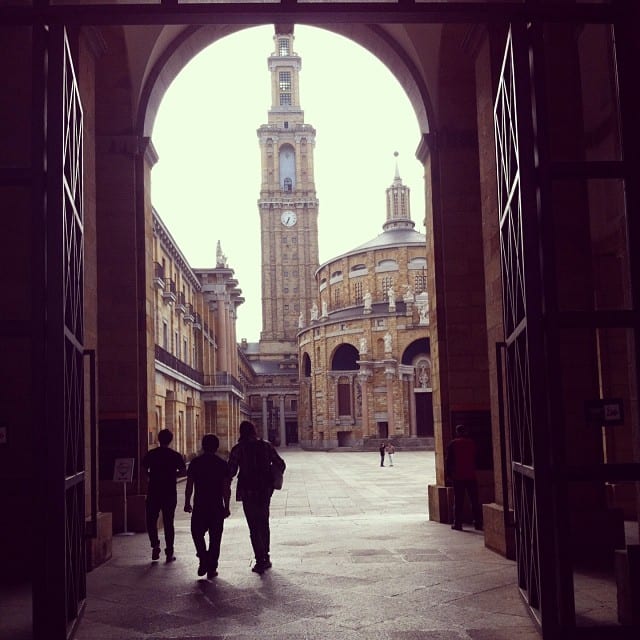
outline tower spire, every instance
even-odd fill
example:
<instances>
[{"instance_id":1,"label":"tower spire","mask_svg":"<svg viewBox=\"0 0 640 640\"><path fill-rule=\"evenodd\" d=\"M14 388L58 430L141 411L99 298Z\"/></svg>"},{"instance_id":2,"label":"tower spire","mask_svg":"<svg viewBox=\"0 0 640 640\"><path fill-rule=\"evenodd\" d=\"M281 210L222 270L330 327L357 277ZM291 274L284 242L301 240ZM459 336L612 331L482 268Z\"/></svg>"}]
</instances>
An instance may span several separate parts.
<instances>
[{"instance_id":1,"label":"tower spire","mask_svg":"<svg viewBox=\"0 0 640 640\"><path fill-rule=\"evenodd\" d=\"M403 185L399 170L398 161L398 151L393 153L396 159L395 168L395 175L392 185L386 191L386 201L387 206L386 217L386 221L383 225L384 230L400 228L415 228L415 223L411 220L410 213L410 190L408 186Z\"/></svg>"}]
</instances>

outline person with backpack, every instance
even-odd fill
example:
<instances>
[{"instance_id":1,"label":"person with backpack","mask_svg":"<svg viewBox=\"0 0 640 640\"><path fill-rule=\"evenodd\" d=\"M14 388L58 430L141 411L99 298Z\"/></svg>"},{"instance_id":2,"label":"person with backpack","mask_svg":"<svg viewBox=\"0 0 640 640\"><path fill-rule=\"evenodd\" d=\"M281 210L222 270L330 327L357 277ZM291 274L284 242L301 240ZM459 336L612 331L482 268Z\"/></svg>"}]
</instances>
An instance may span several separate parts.
<instances>
[{"instance_id":1,"label":"person with backpack","mask_svg":"<svg viewBox=\"0 0 640 640\"><path fill-rule=\"evenodd\" d=\"M239 428L240 432L238 442L231 450L228 463L230 479L238 473L236 492L236 500L242 502L244 514L249 528L250 538L255 557L255 564L251 571L260 574L272 567L270 556L270 538L269 515L270 502L274 489L274 485L272 468L281 475L287 466L273 446L267 441L258 438L255 426L251 421L242 421Z\"/></svg>"}]
</instances>

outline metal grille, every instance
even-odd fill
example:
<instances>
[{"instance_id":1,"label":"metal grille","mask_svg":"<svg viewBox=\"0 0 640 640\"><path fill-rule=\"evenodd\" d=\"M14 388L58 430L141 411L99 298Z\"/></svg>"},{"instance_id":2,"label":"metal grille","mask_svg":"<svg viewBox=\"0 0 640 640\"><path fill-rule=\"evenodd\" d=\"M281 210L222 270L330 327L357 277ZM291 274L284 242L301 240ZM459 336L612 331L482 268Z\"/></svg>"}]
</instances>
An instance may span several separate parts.
<instances>
[{"instance_id":1,"label":"metal grille","mask_svg":"<svg viewBox=\"0 0 640 640\"><path fill-rule=\"evenodd\" d=\"M83 297L84 250L83 238L83 113L67 33L63 28L52 28L50 56L52 71L49 81L49 135L53 137L49 142L50 155L49 160L49 214L52 218L52 225L60 224L60 229L49 236L51 245L61 242L62 246L48 246L48 279L51 287L58 289L63 338L59 343L63 351L59 356L63 366L60 388L63 398L60 438L62 442L64 459L64 496L60 498L64 503L63 521L54 525L64 529L64 549L65 627L70 630L78 616L86 595L86 576L84 540L85 512L84 483L85 479L84 420Z\"/></svg>"},{"instance_id":2,"label":"metal grille","mask_svg":"<svg viewBox=\"0 0 640 640\"><path fill-rule=\"evenodd\" d=\"M517 523L516 533L518 577L519 586L530 607L535 610L539 608L541 587L538 545L538 522L535 497L535 485L531 399L529 346L524 249L524 225L521 188L520 139L516 90L516 61L514 56L513 37L510 31L508 38L494 109L496 148L497 180L503 298L503 316L506 340L506 370L507 408L510 427L513 476L514 507Z\"/></svg>"}]
</instances>

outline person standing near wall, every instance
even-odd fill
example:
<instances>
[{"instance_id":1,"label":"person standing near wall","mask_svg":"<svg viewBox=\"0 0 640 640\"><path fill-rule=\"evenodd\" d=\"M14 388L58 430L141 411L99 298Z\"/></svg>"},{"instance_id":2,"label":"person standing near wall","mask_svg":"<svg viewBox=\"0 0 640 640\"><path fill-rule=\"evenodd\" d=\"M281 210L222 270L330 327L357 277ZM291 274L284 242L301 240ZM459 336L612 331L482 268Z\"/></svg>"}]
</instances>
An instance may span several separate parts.
<instances>
[{"instance_id":1,"label":"person standing near wall","mask_svg":"<svg viewBox=\"0 0 640 640\"><path fill-rule=\"evenodd\" d=\"M451 529L462 530L462 524L465 494L469 496L472 510L475 529L482 530L483 526L482 508L478 497L478 487L476 473L476 458L477 454L475 442L469 437L466 425L458 424L456 428L456 436L448 445L445 458L445 475L452 482L454 493L454 521Z\"/></svg>"},{"instance_id":2,"label":"person standing near wall","mask_svg":"<svg viewBox=\"0 0 640 640\"><path fill-rule=\"evenodd\" d=\"M254 424L248 421L242 421L239 428L240 434L238 442L231 450L229 458L229 474L232 479L238 473L236 499L242 503L250 534L251 542L255 557L255 564L251 571L261 574L272 566L270 555L270 538L269 515L270 502L274 487L271 469L272 465L282 473L287 466L270 442L258 438Z\"/></svg>"},{"instance_id":3,"label":"person standing near wall","mask_svg":"<svg viewBox=\"0 0 640 640\"><path fill-rule=\"evenodd\" d=\"M152 549L152 561L157 561L160 556L160 543L158 535L158 519L161 512L164 526L166 563L175 561L174 548L175 531L174 526L174 519L177 502L177 493L176 482L178 477L186 475L186 467L183 457L169 446L173 439L173 433L168 429L162 429L158 434L159 446L147 452L142 460L141 467L148 473L149 481L146 502L146 522L147 530Z\"/></svg>"}]
</instances>

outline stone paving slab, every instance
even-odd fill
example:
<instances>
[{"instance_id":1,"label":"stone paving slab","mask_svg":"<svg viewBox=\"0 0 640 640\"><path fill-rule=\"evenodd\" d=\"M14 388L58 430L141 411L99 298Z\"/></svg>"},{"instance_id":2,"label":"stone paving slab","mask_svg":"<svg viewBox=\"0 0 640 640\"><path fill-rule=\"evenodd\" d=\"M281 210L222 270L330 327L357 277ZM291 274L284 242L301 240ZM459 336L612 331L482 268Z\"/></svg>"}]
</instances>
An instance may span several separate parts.
<instances>
[{"instance_id":1,"label":"stone paving slab","mask_svg":"<svg viewBox=\"0 0 640 640\"><path fill-rule=\"evenodd\" d=\"M272 569L261 577L251 572L251 547L240 504L232 502L232 516L226 521L218 577L210 581L196 577L197 562L189 532L189 516L180 511L176 523L176 563L151 563L148 540L144 534L114 538L113 559L88 575L88 603L76 636L77 640L228 640L336 640L513 640L532 640L539 637L517 592L515 564L484 548L483 536L475 531L452 532L449 526L427 521L427 484L435 482L433 452L398 452L393 467L380 468L378 453L326 453L284 449L282 453L288 464L283 491L275 492L272 505Z\"/></svg>"}]
</instances>

